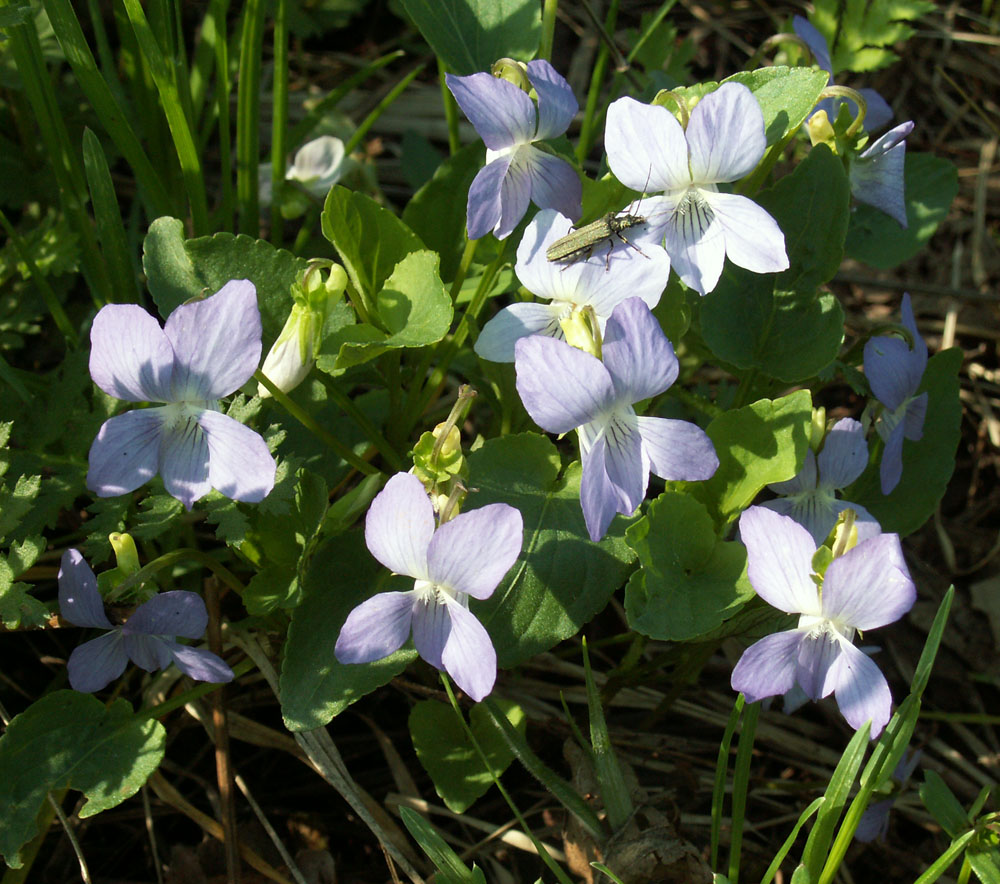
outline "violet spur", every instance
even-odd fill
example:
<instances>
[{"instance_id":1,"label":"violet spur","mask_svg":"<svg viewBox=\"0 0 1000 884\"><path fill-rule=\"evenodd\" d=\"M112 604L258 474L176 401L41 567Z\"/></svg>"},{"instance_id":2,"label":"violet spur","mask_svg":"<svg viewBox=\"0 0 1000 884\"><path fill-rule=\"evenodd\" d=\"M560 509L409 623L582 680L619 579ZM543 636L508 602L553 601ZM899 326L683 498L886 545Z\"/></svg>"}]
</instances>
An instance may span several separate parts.
<instances>
[{"instance_id":1,"label":"violet spur","mask_svg":"<svg viewBox=\"0 0 1000 884\"><path fill-rule=\"evenodd\" d=\"M898 535L881 534L860 543L829 563L819 587L814 579L813 559L818 547L806 529L788 517L756 505L743 512L739 524L740 536L747 549L749 581L759 596L775 608L800 617L796 628L769 635L747 648L731 674L731 685L751 702L786 693L797 684L810 699L817 700L834 693L842 715L855 730L870 720L872 739L882 732L891 715L891 696L887 681L873 661L852 643L856 632L880 627L899 620L914 605L916 590L905 563Z\"/></svg>"}]
</instances>

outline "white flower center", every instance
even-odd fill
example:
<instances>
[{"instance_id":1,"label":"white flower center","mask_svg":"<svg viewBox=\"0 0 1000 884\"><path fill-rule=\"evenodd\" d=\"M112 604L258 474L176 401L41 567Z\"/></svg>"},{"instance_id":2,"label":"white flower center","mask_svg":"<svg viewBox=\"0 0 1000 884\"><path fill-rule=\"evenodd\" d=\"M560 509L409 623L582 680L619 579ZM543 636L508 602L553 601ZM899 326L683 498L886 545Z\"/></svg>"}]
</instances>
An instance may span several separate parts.
<instances>
[{"instance_id":1,"label":"white flower center","mask_svg":"<svg viewBox=\"0 0 1000 884\"><path fill-rule=\"evenodd\" d=\"M848 642L853 642L855 629L837 620L832 620L820 615L802 614L799 619L797 629L806 632L809 639L819 639L825 636L829 636L831 640L843 639Z\"/></svg>"},{"instance_id":2,"label":"white flower center","mask_svg":"<svg viewBox=\"0 0 1000 884\"><path fill-rule=\"evenodd\" d=\"M711 225L715 215L702 189L698 187L689 187L678 201L672 213L671 224L682 234L685 241L692 242L699 240Z\"/></svg>"},{"instance_id":3,"label":"white flower center","mask_svg":"<svg viewBox=\"0 0 1000 884\"><path fill-rule=\"evenodd\" d=\"M206 410L217 410L217 403L205 401L182 401L166 404L160 408L163 421L163 431L170 433L178 432L185 435L194 432L198 425L198 417Z\"/></svg>"}]
</instances>

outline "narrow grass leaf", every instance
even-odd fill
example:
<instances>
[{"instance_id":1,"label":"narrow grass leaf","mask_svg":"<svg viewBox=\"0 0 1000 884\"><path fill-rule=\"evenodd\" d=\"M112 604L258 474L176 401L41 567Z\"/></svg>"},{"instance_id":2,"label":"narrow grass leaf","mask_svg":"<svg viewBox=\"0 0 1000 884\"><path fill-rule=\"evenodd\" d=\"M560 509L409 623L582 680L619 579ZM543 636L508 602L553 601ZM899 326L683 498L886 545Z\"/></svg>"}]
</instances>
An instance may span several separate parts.
<instances>
[{"instance_id":1,"label":"narrow grass leaf","mask_svg":"<svg viewBox=\"0 0 1000 884\"><path fill-rule=\"evenodd\" d=\"M825 801L825 797L820 796L807 806L800 816L788 837L779 849L761 880L759 884L769 884L775 877L782 863L794 844L803 825L818 811Z\"/></svg>"},{"instance_id":2,"label":"narrow grass leaf","mask_svg":"<svg viewBox=\"0 0 1000 884\"><path fill-rule=\"evenodd\" d=\"M941 856L936 860L915 880L913 884L931 884L941 877L962 853L968 844L975 836L975 831L969 831L953 841Z\"/></svg>"},{"instance_id":3,"label":"narrow grass leaf","mask_svg":"<svg viewBox=\"0 0 1000 884\"><path fill-rule=\"evenodd\" d=\"M128 240L104 151L96 135L87 127L83 135L83 147L84 165L102 254L107 265L115 301L138 301L138 291L128 252Z\"/></svg>"},{"instance_id":4,"label":"narrow grass leaf","mask_svg":"<svg viewBox=\"0 0 1000 884\"><path fill-rule=\"evenodd\" d=\"M711 818L711 840L710 863L712 869L716 869L718 862L718 856L725 797L725 786L728 769L728 759L732 739L746 700L741 692L735 702L722 738L717 759L713 792Z\"/></svg>"},{"instance_id":5,"label":"narrow grass leaf","mask_svg":"<svg viewBox=\"0 0 1000 884\"><path fill-rule=\"evenodd\" d=\"M444 840L433 825L425 820L410 808L404 806L399 809L404 825L441 874L443 880L442 884L475 884L475 878L456 853Z\"/></svg>"},{"instance_id":6,"label":"narrow grass leaf","mask_svg":"<svg viewBox=\"0 0 1000 884\"><path fill-rule=\"evenodd\" d=\"M600 697L593 679L586 643L584 639L583 649L590 723L590 736L595 758L595 769L606 811L613 832L617 832L627 822L633 811L631 799L619 764L609 737Z\"/></svg>"},{"instance_id":7,"label":"narrow grass leaf","mask_svg":"<svg viewBox=\"0 0 1000 884\"><path fill-rule=\"evenodd\" d=\"M739 874L746 803L756 726L760 710L760 702L750 704L745 708L735 764L732 802L730 856L728 878L730 884L737 884Z\"/></svg>"}]
</instances>

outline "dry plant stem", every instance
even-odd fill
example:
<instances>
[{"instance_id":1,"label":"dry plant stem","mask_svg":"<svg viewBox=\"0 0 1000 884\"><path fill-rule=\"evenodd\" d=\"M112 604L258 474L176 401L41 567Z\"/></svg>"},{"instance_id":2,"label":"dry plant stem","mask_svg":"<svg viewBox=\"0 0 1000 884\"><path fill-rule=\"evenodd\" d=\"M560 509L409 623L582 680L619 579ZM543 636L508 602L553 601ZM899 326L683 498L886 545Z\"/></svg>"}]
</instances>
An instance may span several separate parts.
<instances>
[{"instance_id":1,"label":"dry plant stem","mask_svg":"<svg viewBox=\"0 0 1000 884\"><path fill-rule=\"evenodd\" d=\"M160 772L156 770L150 778L148 784L161 800L189 818L202 828L208 835L220 841L225 841L224 833L218 822L189 803L165 778ZM293 884L289 880L271 866L256 853L244 844L238 843L239 854L246 863L269 879L280 884Z\"/></svg>"},{"instance_id":2,"label":"dry plant stem","mask_svg":"<svg viewBox=\"0 0 1000 884\"><path fill-rule=\"evenodd\" d=\"M308 884L304 876L257 802L252 796L247 785L239 774L234 774L234 780L249 805L275 847L292 876L298 884Z\"/></svg>"},{"instance_id":3,"label":"dry plant stem","mask_svg":"<svg viewBox=\"0 0 1000 884\"><path fill-rule=\"evenodd\" d=\"M222 810L222 816L228 883L239 884L242 876L237 841L237 830L233 776L229 747L229 740L225 701L225 688L211 694L217 778ZM208 578L205 582L205 599L209 617L207 636L210 651L221 658L223 651L220 626L220 614L218 582L215 578Z\"/></svg>"},{"instance_id":4,"label":"dry plant stem","mask_svg":"<svg viewBox=\"0 0 1000 884\"><path fill-rule=\"evenodd\" d=\"M145 785L140 790L142 799L145 824L150 843L151 857L154 867L156 875L157 884L163 884L163 878L162 865L159 856L158 847L155 835L154 824L148 790Z\"/></svg>"},{"instance_id":5,"label":"dry plant stem","mask_svg":"<svg viewBox=\"0 0 1000 884\"><path fill-rule=\"evenodd\" d=\"M329 733L323 727L308 731L294 733L295 740L304 751L315 769L341 795L375 835L382 846L414 884L425 884L424 880L399 846L408 844L405 837L380 806L368 797L350 775ZM234 631L231 637L253 660L269 684L276 698L280 701L280 688L277 674L267 655L254 637L246 634L239 634ZM380 811L385 819L377 820L374 814Z\"/></svg>"},{"instance_id":6,"label":"dry plant stem","mask_svg":"<svg viewBox=\"0 0 1000 884\"><path fill-rule=\"evenodd\" d=\"M64 812L59 804L49 792L47 797L65 832L80 866L80 872L81 878L85 884L92 884L92 879L90 875L88 867L80 845Z\"/></svg>"}]
</instances>

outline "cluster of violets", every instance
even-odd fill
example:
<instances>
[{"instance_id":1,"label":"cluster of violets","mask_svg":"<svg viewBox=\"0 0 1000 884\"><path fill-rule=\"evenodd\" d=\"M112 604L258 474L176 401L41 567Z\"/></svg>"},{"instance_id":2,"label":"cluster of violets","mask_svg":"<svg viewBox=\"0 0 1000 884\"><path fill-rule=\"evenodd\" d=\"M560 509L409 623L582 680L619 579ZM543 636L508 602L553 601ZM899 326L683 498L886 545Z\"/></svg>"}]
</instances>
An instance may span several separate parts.
<instances>
[{"instance_id":1,"label":"cluster of violets","mask_svg":"<svg viewBox=\"0 0 1000 884\"><path fill-rule=\"evenodd\" d=\"M485 73L447 78L448 86L488 147L487 158L468 195L468 236L510 236L532 201L540 207L518 246L515 273L529 291L550 303L513 303L486 324L474 347L483 359L514 363L518 393L535 424L554 435L577 430L581 463L581 507L589 537L599 542L617 514L632 515L645 499L650 472L668 481L710 479L720 463L708 434L691 422L636 413L636 405L664 393L678 378L679 362L653 313L673 268L684 283L704 295L716 286L726 258L754 272L778 272L789 266L782 232L772 217L750 199L718 190L753 171L766 149L762 111L748 88L729 82L700 100L683 127L667 109L621 98L609 107L605 137L610 168L624 185L651 193L631 242L612 245L609 254L561 264L547 259L547 249L570 231L580 212L580 178L571 166L536 142L564 133L578 107L571 89L546 61L533 61L524 70L537 101L512 82ZM871 659L853 644L855 633L895 622L916 598L897 535L885 533L867 510L836 495L864 472L869 457L863 424L846 417L829 428L793 479L770 487L778 497L744 511L739 526L752 586L768 603L799 618L796 628L768 636L749 647L732 673L732 685L751 701L796 692L815 700L834 693L846 720L856 728L870 720L874 736L884 728L892 705L887 683ZM88 487L101 497L129 493L159 474L166 489L189 509L213 488L236 501L260 502L273 488L276 464L262 436L222 413L219 401L248 383L261 358L261 322L254 285L235 279L209 298L177 307L162 326L140 307L111 304L93 321L90 369L94 382L113 398L163 405L129 411L105 422L90 448ZM469 608L469 599L487 600L522 553L523 527L520 512L505 504L493 504L442 519L417 476L403 472L391 478L368 510L364 534L369 551L384 567L414 580L411 591L378 593L350 612L336 642L335 655L341 663L362 664L385 658L411 639L418 653L478 702L493 689L497 663L489 634ZM218 657L175 640L200 638L208 622L204 604L195 593L173 591L154 596L117 627L108 620L94 574L76 550L69 550L59 574L61 613L74 625L105 629L105 635L77 647L69 661L70 682L77 690L96 691L121 674L129 660L150 671L173 663L196 680L227 681L233 673ZM928 394L917 395L928 357L905 295L901 322L913 341L891 336L873 337L864 348L865 370L877 402L865 413L883 442L881 490L889 494L901 478L903 439L920 439ZM895 165L900 206L903 135L869 165L879 175ZM849 538L824 560L822 549L846 511ZM829 69L829 52L816 43L816 58ZM795 23L805 41L819 36Z\"/></svg>"}]
</instances>

